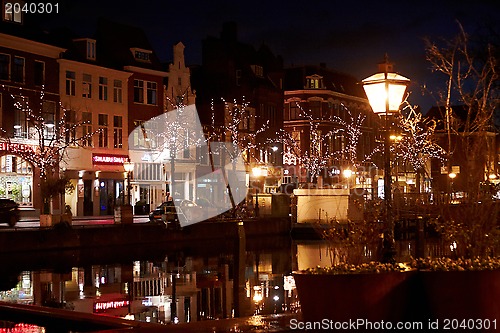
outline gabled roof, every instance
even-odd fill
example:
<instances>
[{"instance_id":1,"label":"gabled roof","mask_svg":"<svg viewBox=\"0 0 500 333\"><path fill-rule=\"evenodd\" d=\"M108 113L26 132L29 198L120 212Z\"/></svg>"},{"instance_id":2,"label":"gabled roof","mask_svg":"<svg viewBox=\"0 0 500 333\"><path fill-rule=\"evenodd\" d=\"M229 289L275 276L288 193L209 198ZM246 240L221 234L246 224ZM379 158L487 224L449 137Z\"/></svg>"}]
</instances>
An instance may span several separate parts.
<instances>
[{"instance_id":1,"label":"gabled roof","mask_svg":"<svg viewBox=\"0 0 500 333\"><path fill-rule=\"evenodd\" d=\"M113 22L103 18L99 18L95 38L97 41L97 55L105 66L122 70L124 66L133 66L156 70L161 70L162 66L145 33L142 29L129 25ZM150 58L150 62L140 61L136 60L131 50L133 48L152 51Z\"/></svg>"},{"instance_id":2,"label":"gabled roof","mask_svg":"<svg viewBox=\"0 0 500 333\"><path fill-rule=\"evenodd\" d=\"M323 80L324 89L348 95L363 98L367 98L362 87L358 80L352 75L340 72L330 69L325 66L306 65L304 66L285 68L284 87L284 91L298 90L302 90L306 89L307 77L315 75L322 76Z\"/></svg>"}]
</instances>

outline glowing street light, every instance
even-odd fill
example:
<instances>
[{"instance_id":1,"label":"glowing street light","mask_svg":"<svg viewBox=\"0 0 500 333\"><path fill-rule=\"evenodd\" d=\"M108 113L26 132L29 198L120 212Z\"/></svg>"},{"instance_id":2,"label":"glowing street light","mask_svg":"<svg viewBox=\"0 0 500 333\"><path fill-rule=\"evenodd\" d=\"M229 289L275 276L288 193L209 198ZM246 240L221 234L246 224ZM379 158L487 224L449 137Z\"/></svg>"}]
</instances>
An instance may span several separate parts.
<instances>
[{"instance_id":1,"label":"glowing street light","mask_svg":"<svg viewBox=\"0 0 500 333\"><path fill-rule=\"evenodd\" d=\"M131 174L134 168L134 163L129 161L123 163L124 169L126 173L127 185L127 189L126 187L127 192L126 205L131 204L131 183L130 185L131 179Z\"/></svg>"},{"instance_id":2,"label":"glowing street light","mask_svg":"<svg viewBox=\"0 0 500 333\"><path fill-rule=\"evenodd\" d=\"M398 112L410 80L405 77L393 72L393 65L389 62L386 54L384 63L379 64L379 72L361 81L373 112L385 119L384 162L384 191L385 213L384 249L382 261L387 262L394 261L395 252L394 235L394 221L392 215L391 181L392 183L390 153L390 116Z\"/></svg>"}]
</instances>

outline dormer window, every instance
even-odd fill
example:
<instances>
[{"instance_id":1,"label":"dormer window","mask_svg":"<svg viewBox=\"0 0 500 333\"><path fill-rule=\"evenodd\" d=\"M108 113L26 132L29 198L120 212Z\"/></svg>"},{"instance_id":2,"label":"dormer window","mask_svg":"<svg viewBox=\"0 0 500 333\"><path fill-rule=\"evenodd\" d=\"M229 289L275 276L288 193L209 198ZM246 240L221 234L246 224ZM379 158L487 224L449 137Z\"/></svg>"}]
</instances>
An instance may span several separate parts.
<instances>
[{"instance_id":1,"label":"dormer window","mask_svg":"<svg viewBox=\"0 0 500 333\"><path fill-rule=\"evenodd\" d=\"M263 67L259 65L253 65L251 66L252 70L257 77L263 77Z\"/></svg>"},{"instance_id":2,"label":"dormer window","mask_svg":"<svg viewBox=\"0 0 500 333\"><path fill-rule=\"evenodd\" d=\"M95 60L96 58L96 41L92 39L87 39L86 47L87 51L87 60Z\"/></svg>"},{"instance_id":3,"label":"dormer window","mask_svg":"<svg viewBox=\"0 0 500 333\"><path fill-rule=\"evenodd\" d=\"M22 10L24 9L26 5L25 1L17 1L13 0L15 1L3 1L4 8L3 13L3 20L7 22L17 23L19 24L23 24L23 13L26 12L26 9Z\"/></svg>"},{"instance_id":4,"label":"dormer window","mask_svg":"<svg viewBox=\"0 0 500 333\"><path fill-rule=\"evenodd\" d=\"M79 39L75 39L74 42L80 54L85 55L85 59L88 60L95 61L96 59L96 40L88 38L81 38Z\"/></svg>"},{"instance_id":5,"label":"dormer window","mask_svg":"<svg viewBox=\"0 0 500 333\"><path fill-rule=\"evenodd\" d=\"M151 59L152 51L143 49L135 48L131 48L131 51L135 59L135 60L143 62L151 62Z\"/></svg>"},{"instance_id":6,"label":"dormer window","mask_svg":"<svg viewBox=\"0 0 500 333\"><path fill-rule=\"evenodd\" d=\"M307 82L306 83L306 89L322 89L324 88L323 83L323 77L316 74L311 76L306 77Z\"/></svg>"}]
</instances>

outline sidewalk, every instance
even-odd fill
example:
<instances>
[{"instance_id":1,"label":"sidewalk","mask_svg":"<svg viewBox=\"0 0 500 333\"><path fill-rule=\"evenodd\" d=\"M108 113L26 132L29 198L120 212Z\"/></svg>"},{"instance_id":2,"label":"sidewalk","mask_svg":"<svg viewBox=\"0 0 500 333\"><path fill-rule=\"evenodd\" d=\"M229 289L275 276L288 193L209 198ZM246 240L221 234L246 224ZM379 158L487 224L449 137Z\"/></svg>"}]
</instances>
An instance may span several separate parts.
<instances>
[{"instance_id":1,"label":"sidewalk","mask_svg":"<svg viewBox=\"0 0 500 333\"><path fill-rule=\"evenodd\" d=\"M112 220L114 219L114 215L104 215L100 216L73 216L72 219L73 221L84 220ZM29 216L23 216L21 215L19 222L35 222L39 221L39 217ZM134 215L134 219L145 218L149 218L149 216L147 215Z\"/></svg>"}]
</instances>

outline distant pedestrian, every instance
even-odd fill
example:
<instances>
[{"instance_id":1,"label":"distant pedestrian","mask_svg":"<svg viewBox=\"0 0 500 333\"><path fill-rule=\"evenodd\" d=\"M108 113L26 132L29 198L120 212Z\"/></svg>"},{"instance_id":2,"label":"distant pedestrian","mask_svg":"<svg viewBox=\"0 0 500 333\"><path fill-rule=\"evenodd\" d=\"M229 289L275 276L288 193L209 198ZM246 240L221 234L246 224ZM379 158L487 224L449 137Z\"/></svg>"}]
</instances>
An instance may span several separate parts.
<instances>
[{"instance_id":1,"label":"distant pedestrian","mask_svg":"<svg viewBox=\"0 0 500 333\"><path fill-rule=\"evenodd\" d=\"M166 202L173 201L173 199L171 195L170 196L170 192L167 192L165 198L165 200Z\"/></svg>"}]
</instances>

